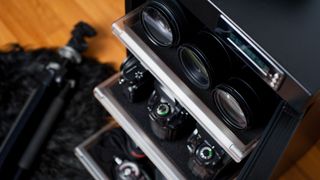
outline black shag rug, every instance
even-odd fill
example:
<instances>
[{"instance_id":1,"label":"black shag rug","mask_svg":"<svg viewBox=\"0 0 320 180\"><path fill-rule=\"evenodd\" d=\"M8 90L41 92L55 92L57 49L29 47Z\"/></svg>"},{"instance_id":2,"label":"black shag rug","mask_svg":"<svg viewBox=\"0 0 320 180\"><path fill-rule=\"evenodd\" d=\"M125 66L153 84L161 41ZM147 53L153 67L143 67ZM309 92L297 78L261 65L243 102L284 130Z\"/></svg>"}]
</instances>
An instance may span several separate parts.
<instances>
[{"instance_id":1,"label":"black shag rug","mask_svg":"<svg viewBox=\"0 0 320 180\"><path fill-rule=\"evenodd\" d=\"M83 62L74 69L79 75L78 84L74 94L66 109L62 113L43 151L40 156L39 160L31 179L92 179L91 177L74 154L74 148L99 129L107 123L108 114L93 96L93 88L101 82L116 72L109 64L100 64L97 60L83 56ZM26 50L15 44L8 52L0 52L0 143L3 141L18 114L29 96L32 89L37 87L38 83L33 78L39 70L39 64L45 65L50 61L55 61L61 64L61 57L56 53L56 49L48 49Z\"/></svg>"}]
</instances>

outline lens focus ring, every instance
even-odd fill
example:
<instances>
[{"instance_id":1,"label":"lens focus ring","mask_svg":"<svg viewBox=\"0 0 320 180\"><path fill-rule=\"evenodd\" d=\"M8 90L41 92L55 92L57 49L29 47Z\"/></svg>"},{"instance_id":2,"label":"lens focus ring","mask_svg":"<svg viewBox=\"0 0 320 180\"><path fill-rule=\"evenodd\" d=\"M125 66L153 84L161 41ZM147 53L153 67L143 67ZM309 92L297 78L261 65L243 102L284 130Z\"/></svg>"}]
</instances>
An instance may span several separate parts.
<instances>
[{"instance_id":1,"label":"lens focus ring","mask_svg":"<svg viewBox=\"0 0 320 180\"><path fill-rule=\"evenodd\" d=\"M228 54L223 45L220 41L212 32L206 31L200 31L191 41L180 46L178 50L179 59L182 66L182 69L188 79L197 87L201 89L208 89L217 83L229 78L231 70L231 62Z\"/></svg>"}]
</instances>

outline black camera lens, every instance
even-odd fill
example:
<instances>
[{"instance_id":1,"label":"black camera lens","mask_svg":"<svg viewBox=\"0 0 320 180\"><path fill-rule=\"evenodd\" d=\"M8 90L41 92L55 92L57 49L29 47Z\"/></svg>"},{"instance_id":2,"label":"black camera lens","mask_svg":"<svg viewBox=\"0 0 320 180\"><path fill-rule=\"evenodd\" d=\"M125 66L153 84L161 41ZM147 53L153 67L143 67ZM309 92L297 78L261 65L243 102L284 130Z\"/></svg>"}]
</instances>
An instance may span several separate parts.
<instances>
[{"instance_id":1,"label":"black camera lens","mask_svg":"<svg viewBox=\"0 0 320 180\"><path fill-rule=\"evenodd\" d=\"M142 12L142 21L145 29L149 36L150 36L151 40L158 44L162 46L169 46L173 44L173 35L172 26L168 20L167 19L166 15L159 10L153 7L146 7Z\"/></svg>"},{"instance_id":2,"label":"black camera lens","mask_svg":"<svg viewBox=\"0 0 320 180\"><path fill-rule=\"evenodd\" d=\"M219 107L220 111L227 116L227 121L234 126L240 129L244 129L247 128L248 124L248 121L243 110L238 102L232 95L225 91L219 89L218 88L214 94L214 98L216 102Z\"/></svg>"},{"instance_id":3,"label":"black camera lens","mask_svg":"<svg viewBox=\"0 0 320 180\"><path fill-rule=\"evenodd\" d=\"M182 66L182 69L189 81L199 88L203 89L207 89L211 87L214 82L218 82L223 80L230 75L231 63L228 56L226 51L221 43L211 32L202 31L189 43L184 44L179 47L178 52L179 59Z\"/></svg>"},{"instance_id":4,"label":"black camera lens","mask_svg":"<svg viewBox=\"0 0 320 180\"><path fill-rule=\"evenodd\" d=\"M186 27L187 21L183 11L178 4L174 1L163 1L153 0L148 3L143 9L141 13L141 22L144 29L149 39L155 44L159 46L165 47L169 47L174 46L178 44L181 38L186 31Z\"/></svg>"},{"instance_id":5,"label":"black camera lens","mask_svg":"<svg viewBox=\"0 0 320 180\"><path fill-rule=\"evenodd\" d=\"M246 129L250 126L255 113L257 113L257 108L259 105L259 101L257 95L251 87L244 81L240 79L233 79L228 82L224 84L217 86L213 93L213 96L215 104L224 121L228 124L238 129L242 130Z\"/></svg>"},{"instance_id":6,"label":"black camera lens","mask_svg":"<svg viewBox=\"0 0 320 180\"><path fill-rule=\"evenodd\" d=\"M205 63L206 60L197 49L190 46L181 46L179 52L179 58L187 76L193 83L202 88L208 88L210 85L210 77Z\"/></svg>"}]
</instances>

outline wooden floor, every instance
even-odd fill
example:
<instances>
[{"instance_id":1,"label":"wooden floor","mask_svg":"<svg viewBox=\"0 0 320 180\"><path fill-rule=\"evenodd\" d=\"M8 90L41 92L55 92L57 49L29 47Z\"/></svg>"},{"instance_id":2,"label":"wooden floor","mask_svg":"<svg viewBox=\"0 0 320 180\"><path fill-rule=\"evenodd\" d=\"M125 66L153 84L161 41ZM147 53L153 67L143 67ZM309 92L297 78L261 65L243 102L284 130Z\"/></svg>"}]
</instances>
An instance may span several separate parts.
<instances>
[{"instance_id":1,"label":"wooden floor","mask_svg":"<svg viewBox=\"0 0 320 180\"><path fill-rule=\"evenodd\" d=\"M124 48L118 40L112 35L111 28L111 23L124 14L124 0L0 0L0 46L8 43L17 42L28 47L33 48L44 46L48 47L65 45L70 36L70 32L74 24L81 20L89 23L97 29L98 35L90 41L88 54L96 57L105 62L114 63L117 68L125 56Z\"/></svg>"},{"instance_id":2,"label":"wooden floor","mask_svg":"<svg viewBox=\"0 0 320 180\"><path fill-rule=\"evenodd\" d=\"M286 172L280 179L283 180L299 180L301 179L316 180L320 179L320 140L316 145L311 148L303 157Z\"/></svg>"},{"instance_id":3,"label":"wooden floor","mask_svg":"<svg viewBox=\"0 0 320 180\"><path fill-rule=\"evenodd\" d=\"M125 55L125 49L118 40L111 34L111 23L124 14L124 0L35 0L0 0L0 46L10 43L17 42L27 47L34 48L42 46L51 47L62 46L66 43L70 36L70 31L75 23L81 20L88 22L96 28L98 32L98 36L92 39L89 44L90 49L87 54L98 58L102 61L112 63L118 68ZM304 179L320 179L320 142L315 146L285 174L281 179L285 180Z\"/></svg>"}]
</instances>

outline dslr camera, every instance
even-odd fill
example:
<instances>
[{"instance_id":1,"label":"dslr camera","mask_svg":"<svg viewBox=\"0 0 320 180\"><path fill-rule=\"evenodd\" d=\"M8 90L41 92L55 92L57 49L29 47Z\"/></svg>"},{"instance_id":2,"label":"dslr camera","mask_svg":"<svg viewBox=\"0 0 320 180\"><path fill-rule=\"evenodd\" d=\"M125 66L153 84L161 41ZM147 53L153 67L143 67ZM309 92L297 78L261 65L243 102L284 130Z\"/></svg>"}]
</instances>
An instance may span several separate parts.
<instances>
[{"instance_id":1,"label":"dslr camera","mask_svg":"<svg viewBox=\"0 0 320 180\"><path fill-rule=\"evenodd\" d=\"M176 101L174 97L171 96L172 93L158 82L154 82L154 90L148 101L148 105L147 107L149 114L151 127L155 135L159 138L163 140L174 140L187 134L193 130L194 126L194 120L190 114Z\"/></svg>"},{"instance_id":2,"label":"dslr camera","mask_svg":"<svg viewBox=\"0 0 320 180\"><path fill-rule=\"evenodd\" d=\"M153 79L152 75L148 72L134 56L129 56L121 66L120 68L121 72L121 77L119 81L119 84L124 87L125 87L123 91L123 92L128 99L130 103L138 102L144 99L152 92L153 88Z\"/></svg>"},{"instance_id":3,"label":"dslr camera","mask_svg":"<svg viewBox=\"0 0 320 180\"><path fill-rule=\"evenodd\" d=\"M189 137L187 141L187 148L190 154L190 157L188 162L188 166L192 173L199 178L204 179L213 179L217 177L221 171L223 171L226 167L231 166L232 160L218 144L209 136L205 133L201 127L197 126L197 127Z\"/></svg>"}]
</instances>

